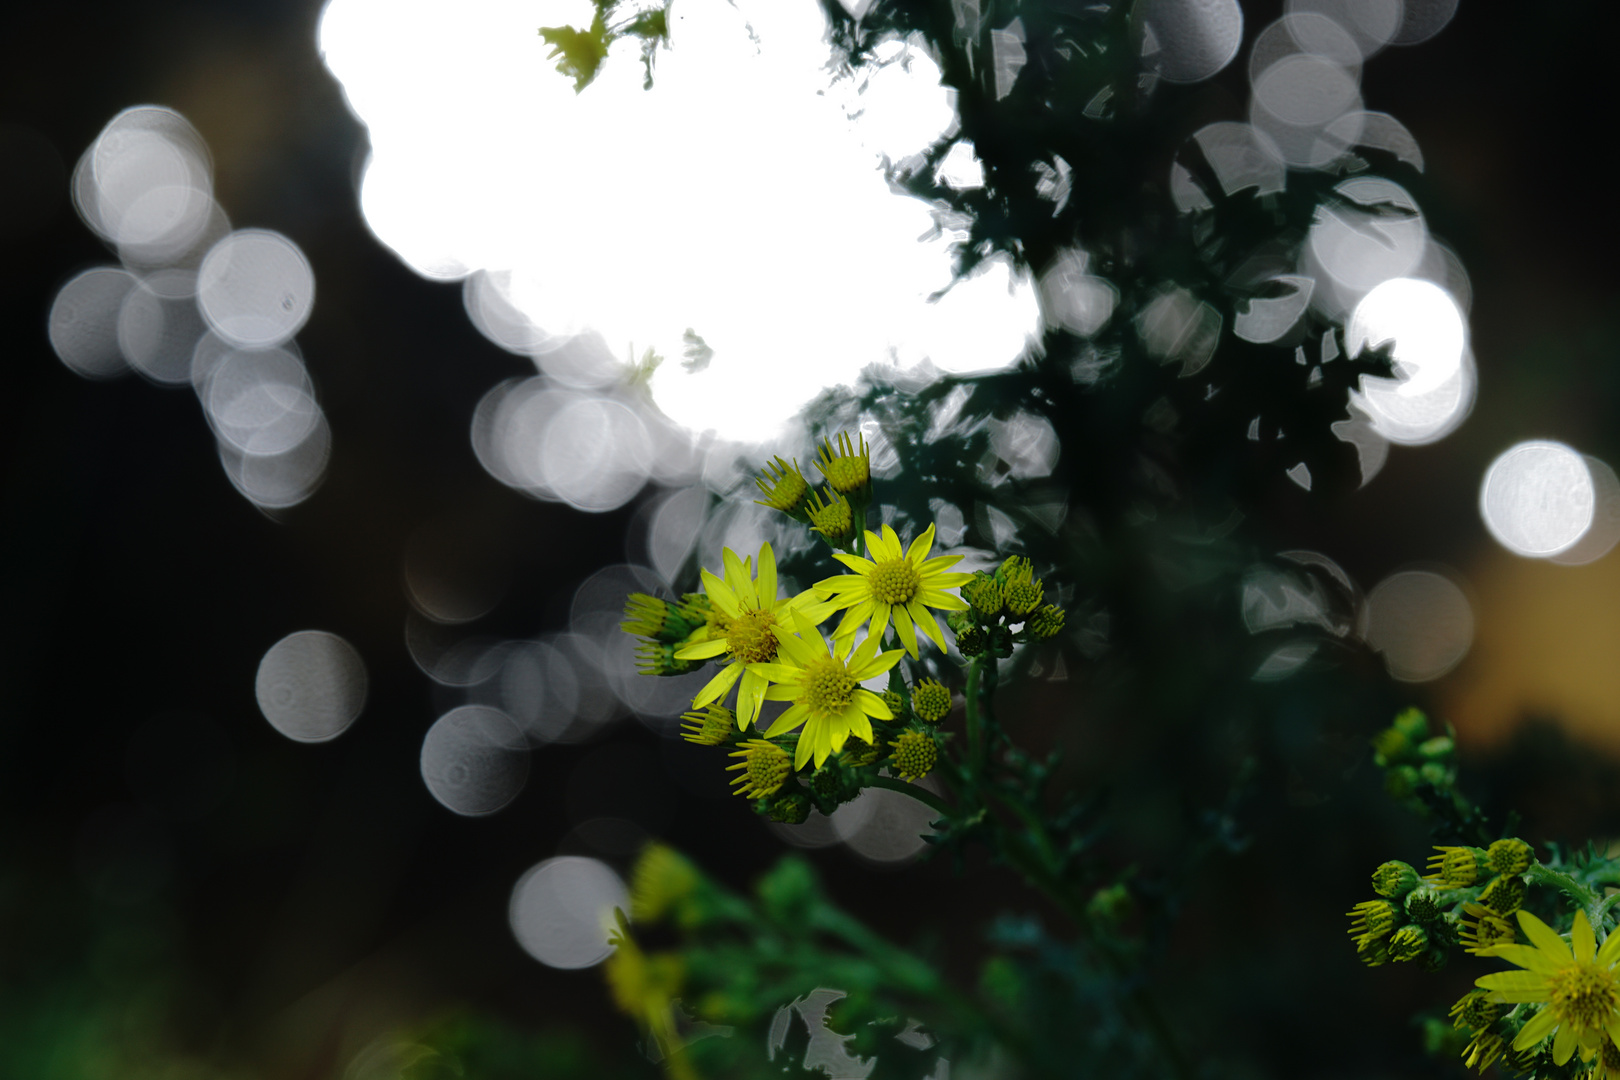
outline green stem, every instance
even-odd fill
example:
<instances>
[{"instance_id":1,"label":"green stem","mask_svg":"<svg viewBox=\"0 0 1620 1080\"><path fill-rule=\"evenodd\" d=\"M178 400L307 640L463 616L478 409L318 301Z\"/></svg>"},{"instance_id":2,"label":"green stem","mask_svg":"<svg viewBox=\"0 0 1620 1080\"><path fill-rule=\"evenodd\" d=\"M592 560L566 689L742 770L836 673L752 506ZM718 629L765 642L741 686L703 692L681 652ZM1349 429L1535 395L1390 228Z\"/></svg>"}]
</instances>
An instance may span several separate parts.
<instances>
[{"instance_id":1,"label":"green stem","mask_svg":"<svg viewBox=\"0 0 1620 1080\"><path fill-rule=\"evenodd\" d=\"M965 692L965 715L966 731L969 744L969 755L970 769L975 776L981 775L983 733L980 712L979 692L982 657L973 657L968 664Z\"/></svg>"},{"instance_id":2,"label":"green stem","mask_svg":"<svg viewBox=\"0 0 1620 1080\"><path fill-rule=\"evenodd\" d=\"M1531 866L1527 872L1531 884L1547 885L1562 891L1580 908L1585 911L1594 930L1601 930L1606 912L1603 896L1585 885L1570 875L1536 863Z\"/></svg>"},{"instance_id":3,"label":"green stem","mask_svg":"<svg viewBox=\"0 0 1620 1080\"><path fill-rule=\"evenodd\" d=\"M953 817L953 808L940 797L932 792L915 784L909 783L894 777L878 776L869 781L869 786L881 788L906 795L928 806L943 817Z\"/></svg>"}]
</instances>

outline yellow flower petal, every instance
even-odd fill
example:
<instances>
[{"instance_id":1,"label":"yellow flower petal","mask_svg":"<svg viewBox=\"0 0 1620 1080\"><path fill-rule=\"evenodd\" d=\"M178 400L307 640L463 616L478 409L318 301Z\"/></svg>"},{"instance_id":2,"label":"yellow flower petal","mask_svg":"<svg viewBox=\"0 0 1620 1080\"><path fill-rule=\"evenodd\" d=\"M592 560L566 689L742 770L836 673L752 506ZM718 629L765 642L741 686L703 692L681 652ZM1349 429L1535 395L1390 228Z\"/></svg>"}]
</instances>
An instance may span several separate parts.
<instances>
[{"instance_id":1,"label":"yellow flower petal","mask_svg":"<svg viewBox=\"0 0 1620 1080\"><path fill-rule=\"evenodd\" d=\"M754 586L759 597L767 604L774 602L777 596L777 580L776 563L770 543L766 542L761 545L757 577Z\"/></svg>"},{"instance_id":2,"label":"yellow flower petal","mask_svg":"<svg viewBox=\"0 0 1620 1080\"><path fill-rule=\"evenodd\" d=\"M1524 1050L1532 1048L1541 1042L1558 1025L1558 1017L1549 1009L1543 1009L1526 1023L1513 1044L1514 1050Z\"/></svg>"},{"instance_id":3,"label":"yellow flower petal","mask_svg":"<svg viewBox=\"0 0 1620 1080\"><path fill-rule=\"evenodd\" d=\"M1574 958L1568 946L1561 937L1536 916L1525 910L1521 909L1516 913L1521 927L1532 944L1550 954L1553 959L1565 966L1574 963Z\"/></svg>"},{"instance_id":4,"label":"yellow flower petal","mask_svg":"<svg viewBox=\"0 0 1620 1080\"><path fill-rule=\"evenodd\" d=\"M918 629L922 630L936 645L943 653L946 649L946 644L937 622L920 600L914 600L908 607L911 616Z\"/></svg>"},{"instance_id":5,"label":"yellow flower petal","mask_svg":"<svg viewBox=\"0 0 1620 1080\"><path fill-rule=\"evenodd\" d=\"M706 641L696 642L676 648L674 655L676 659L686 660L695 659L709 659L724 653L729 649L727 641L723 638L717 638Z\"/></svg>"},{"instance_id":6,"label":"yellow flower petal","mask_svg":"<svg viewBox=\"0 0 1620 1080\"><path fill-rule=\"evenodd\" d=\"M741 611L736 595L726 583L707 569L702 569L700 574L706 594L714 605L729 619L736 619Z\"/></svg>"},{"instance_id":7,"label":"yellow flower petal","mask_svg":"<svg viewBox=\"0 0 1620 1080\"><path fill-rule=\"evenodd\" d=\"M1596 945L1594 933L1584 910L1577 909L1573 922L1571 936L1574 954L1577 961L1583 963L1590 962L1595 955Z\"/></svg>"},{"instance_id":8,"label":"yellow flower petal","mask_svg":"<svg viewBox=\"0 0 1620 1080\"><path fill-rule=\"evenodd\" d=\"M935 525L931 522L926 530L912 542L906 553L907 560L915 564L920 564L926 559L931 548L935 537Z\"/></svg>"},{"instance_id":9,"label":"yellow flower petal","mask_svg":"<svg viewBox=\"0 0 1620 1080\"><path fill-rule=\"evenodd\" d=\"M917 638L910 613L906 607L897 605L892 608L892 615L895 627L899 637L908 654L914 659L918 658Z\"/></svg>"},{"instance_id":10,"label":"yellow flower petal","mask_svg":"<svg viewBox=\"0 0 1620 1080\"><path fill-rule=\"evenodd\" d=\"M1476 978L1476 986L1494 992L1502 1002L1517 1003L1546 1001L1549 990L1548 979L1543 975L1528 971L1503 971Z\"/></svg>"},{"instance_id":11,"label":"yellow flower petal","mask_svg":"<svg viewBox=\"0 0 1620 1080\"><path fill-rule=\"evenodd\" d=\"M725 696L741 675L743 670L743 664L733 662L717 673L693 699L693 708L699 709Z\"/></svg>"},{"instance_id":12,"label":"yellow flower petal","mask_svg":"<svg viewBox=\"0 0 1620 1080\"><path fill-rule=\"evenodd\" d=\"M1555 1063L1561 1066L1568 1062L1576 1049L1577 1039L1573 1024L1565 1023L1558 1028L1554 1038L1553 1055Z\"/></svg>"},{"instance_id":13,"label":"yellow flower petal","mask_svg":"<svg viewBox=\"0 0 1620 1080\"><path fill-rule=\"evenodd\" d=\"M1499 957L1537 974L1546 975L1552 974L1562 969L1559 964L1534 947L1514 944L1492 946L1485 954L1494 957Z\"/></svg>"}]
</instances>

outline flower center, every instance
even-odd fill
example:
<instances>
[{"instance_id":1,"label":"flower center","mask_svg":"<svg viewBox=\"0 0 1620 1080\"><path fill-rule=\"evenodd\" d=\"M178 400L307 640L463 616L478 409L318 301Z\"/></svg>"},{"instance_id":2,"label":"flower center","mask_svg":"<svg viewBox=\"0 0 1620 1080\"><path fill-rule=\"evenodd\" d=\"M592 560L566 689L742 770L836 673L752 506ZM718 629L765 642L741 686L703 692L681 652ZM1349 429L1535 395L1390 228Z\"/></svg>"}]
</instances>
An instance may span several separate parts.
<instances>
[{"instance_id":1,"label":"flower center","mask_svg":"<svg viewBox=\"0 0 1620 1080\"><path fill-rule=\"evenodd\" d=\"M832 657L825 657L814 661L806 667L803 679L804 695L803 700L812 710L823 713L836 714L844 712L852 703L858 683L848 672L842 661Z\"/></svg>"},{"instance_id":2,"label":"flower center","mask_svg":"<svg viewBox=\"0 0 1620 1080\"><path fill-rule=\"evenodd\" d=\"M1615 972L1593 962L1579 963L1547 976L1550 990L1550 1006L1578 1027L1593 1030L1603 1029L1620 1003L1620 983Z\"/></svg>"},{"instance_id":3,"label":"flower center","mask_svg":"<svg viewBox=\"0 0 1620 1080\"><path fill-rule=\"evenodd\" d=\"M775 616L767 609L746 609L728 627L726 637L727 644L733 658L746 664L768 662L774 660L777 654L778 642L772 630L776 623Z\"/></svg>"},{"instance_id":4,"label":"flower center","mask_svg":"<svg viewBox=\"0 0 1620 1080\"><path fill-rule=\"evenodd\" d=\"M875 600L892 605L908 604L915 597L920 587L920 578L913 564L903 557L876 563L875 568L870 575L870 586Z\"/></svg>"}]
</instances>

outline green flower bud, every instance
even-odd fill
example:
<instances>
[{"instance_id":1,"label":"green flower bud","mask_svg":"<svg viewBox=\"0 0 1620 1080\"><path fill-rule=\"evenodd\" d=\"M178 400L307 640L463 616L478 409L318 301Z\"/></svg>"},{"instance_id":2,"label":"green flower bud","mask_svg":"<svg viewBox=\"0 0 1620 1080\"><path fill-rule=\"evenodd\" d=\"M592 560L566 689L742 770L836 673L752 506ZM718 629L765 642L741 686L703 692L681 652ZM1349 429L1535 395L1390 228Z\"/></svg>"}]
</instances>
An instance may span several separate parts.
<instances>
[{"instance_id":1,"label":"green flower bud","mask_svg":"<svg viewBox=\"0 0 1620 1080\"><path fill-rule=\"evenodd\" d=\"M1525 873L1535 861L1533 850L1529 844L1518 838L1505 838L1493 842L1487 849L1487 857L1492 871L1502 875L1516 875Z\"/></svg>"},{"instance_id":2,"label":"green flower bud","mask_svg":"<svg viewBox=\"0 0 1620 1080\"><path fill-rule=\"evenodd\" d=\"M1437 736L1421 742L1417 747L1418 754L1424 758L1431 761L1443 760L1450 757L1454 751L1455 747L1454 741L1448 736Z\"/></svg>"},{"instance_id":3,"label":"green flower bud","mask_svg":"<svg viewBox=\"0 0 1620 1080\"><path fill-rule=\"evenodd\" d=\"M952 706L951 692L941 684L931 679L920 680L913 688L912 693L913 710L918 719L931 724L938 724L948 715Z\"/></svg>"},{"instance_id":4,"label":"green flower bud","mask_svg":"<svg viewBox=\"0 0 1620 1080\"><path fill-rule=\"evenodd\" d=\"M703 620L688 621L679 606L646 594L632 593L627 598L621 627L625 632L650 638L659 643L674 644L682 642Z\"/></svg>"},{"instance_id":5,"label":"green flower bud","mask_svg":"<svg viewBox=\"0 0 1620 1080\"><path fill-rule=\"evenodd\" d=\"M1040 582L1015 582L1004 587L1004 595L1007 608L1015 616L1027 616L1041 605L1045 595Z\"/></svg>"},{"instance_id":6,"label":"green flower bud","mask_svg":"<svg viewBox=\"0 0 1620 1080\"><path fill-rule=\"evenodd\" d=\"M804 518L804 507L809 494L809 486L799 469L796 460L790 464L777 455L772 462L767 463L764 473L754 481L766 498L755 502L800 519Z\"/></svg>"},{"instance_id":7,"label":"green flower bud","mask_svg":"<svg viewBox=\"0 0 1620 1080\"><path fill-rule=\"evenodd\" d=\"M1357 957L1370 967L1380 966L1388 962L1391 958L1387 939L1382 937L1374 938L1363 937L1357 941Z\"/></svg>"},{"instance_id":8,"label":"green flower bud","mask_svg":"<svg viewBox=\"0 0 1620 1080\"><path fill-rule=\"evenodd\" d=\"M834 800L838 797L842 784L840 775L836 767L829 767L825 766L813 773L809 780L809 785L812 791L823 800Z\"/></svg>"},{"instance_id":9,"label":"green flower bud","mask_svg":"<svg viewBox=\"0 0 1620 1080\"><path fill-rule=\"evenodd\" d=\"M777 792L793 773L793 756L770 740L755 738L745 742L728 756L739 759L737 763L726 767L728 771L738 771L739 775L730 782L738 788L737 793L751 799L767 798Z\"/></svg>"},{"instance_id":10,"label":"green flower bud","mask_svg":"<svg viewBox=\"0 0 1620 1080\"><path fill-rule=\"evenodd\" d=\"M1002 585L993 578L978 571L974 577L960 587L961 597L969 603L980 617L988 621L996 619L1003 609L1005 601Z\"/></svg>"},{"instance_id":11,"label":"green flower bud","mask_svg":"<svg viewBox=\"0 0 1620 1080\"><path fill-rule=\"evenodd\" d=\"M1065 613L1062 608L1055 605L1045 605L1030 615L1025 628L1037 638L1046 639L1054 637L1064 629Z\"/></svg>"},{"instance_id":12,"label":"green flower bud","mask_svg":"<svg viewBox=\"0 0 1620 1080\"><path fill-rule=\"evenodd\" d=\"M831 498L824 500L819 493L811 492L806 507L808 518L812 528L823 535L828 541L836 544L846 542L854 537L857 531L852 508L848 499L835 491L829 493Z\"/></svg>"},{"instance_id":13,"label":"green flower bud","mask_svg":"<svg viewBox=\"0 0 1620 1080\"><path fill-rule=\"evenodd\" d=\"M864 439L864 435L860 435L858 449L847 433L840 433L835 441L824 439L815 464L833 491L855 503L864 506L871 500L870 450Z\"/></svg>"},{"instance_id":14,"label":"green flower bud","mask_svg":"<svg viewBox=\"0 0 1620 1080\"><path fill-rule=\"evenodd\" d=\"M1437 855L1431 856L1428 866L1427 880L1441 887L1470 887L1489 873L1489 864L1486 852L1480 848L1455 846L1436 846Z\"/></svg>"},{"instance_id":15,"label":"green flower bud","mask_svg":"<svg viewBox=\"0 0 1620 1080\"><path fill-rule=\"evenodd\" d=\"M1348 933L1360 939L1370 940L1388 937L1401 922L1403 913L1397 905L1387 900L1373 900L1360 902L1346 914L1353 919Z\"/></svg>"},{"instance_id":16,"label":"green flower bud","mask_svg":"<svg viewBox=\"0 0 1620 1080\"><path fill-rule=\"evenodd\" d=\"M974 626L958 632L956 642L958 650L964 657L971 658L982 654L989 643L986 635L979 627Z\"/></svg>"},{"instance_id":17,"label":"green flower bud","mask_svg":"<svg viewBox=\"0 0 1620 1080\"><path fill-rule=\"evenodd\" d=\"M1418 771L1422 780L1438 787L1447 785L1453 781L1453 774L1446 764L1436 761L1429 761L1422 765Z\"/></svg>"},{"instance_id":18,"label":"green flower bud","mask_svg":"<svg viewBox=\"0 0 1620 1080\"><path fill-rule=\"evenodd\" d=\"M1019 556L1011 556L998 567L993 576L999 582L1004 586L1027 583L1034 581L1032 565L1027 558Z\"/></svg>"},{"instance_id":19,"label":"green flower bud","mask_svg":"<svg viewBox=\"0 0 1620 1080\"><path fill-rule=\"evenodd\" d=\"M884 703L889 709L894 718L901 718L904 714L905 699L900 693L890 690L885 690L879 696Z\"/></svg>"},{"instance_id":20,"label":"green flower bud","mask_svg":"<svg viewBox=\"0 0 1620 1080\"><path fill-rule=\"evenodd\" d=\"M1411 890L1405 898L1404 904L1407 915L1417 923L1430 923L1440 918L1445 908L1443 894L1431 887L1425 886Z\"/></svg>"},{"instance_id":21,"label":"green flower bud","mask_svg":"<svg viewBox=\"0 0 1620 1080\"><path fill-rule=\"evenodd\" d=\"M1397 765L1388 769L1385 778L1386 792L1393 798L1399 800L1409 798L1417 787L1421 780L1416 769L1408 765Z\"/></svg>"},{"instance_id":22,"label":"green flower bud","mask_svg":"<svg viewBox=\"0 0 1620 1080\"><path fill-rule=\"evenodd\" d=\"M1372 874L1372 885L1375 892L1384 897L1400 898L1415 888L1420 880L1420 876L1416 870L1408 864L1399 860L1382 863Z\"/></svg>"},{"instance_id":23,"label":"green flower bud","mask_svg":"<svg viewBox=\"0 0 1620 1080\"><path fill-rule=\"evenodd\" d=\"M682 737L687 741L701 745L714 746L725 745L736 741L740 734L734 712L722 704L714 703L701 712L691 711L683 714L682 723L683 730Z\"/></svg>"},{"instance_id":24,"label":"green flower bud","mask_svg":"<svg viewBox=\"0 0 1620 1080\"><path fill-rule=\"evenodd\" d=\"M1394 719L1392 727L1414 743L1420 742L1428 737L1429 725L1425 714L1415 707L1404 710Z\"/></svg>"},{"instance_id":25,"label":"green flower bud","mask_svg":"<svg viewBox=\"0 0 1620 1080\"><path fill-rule=\"evenodd\" d=\"M1391 959L1397 962L1416 960L1428 950L1429 936L1427 929L1416 925L1408 925L1400 928L1391 935L1389 942L1389 954Z\"/></svg>"},{"instance_id":26,"label":"green flower bud","mask_svg":"<svg viewBox=\"0 0 1620 1080\"><path fill-rule=\"evenodd\" d=\"M1491 1001L1489 994L1483 991L1475 990L1466 994L1451 1007L1449 1014L1453 1019L1454 1027L1461 1028L1483 1029L1492 1025L1501 1014L1501 1007L1498 1003Z\"/></svg>"},{"instance_id":27,"label":"green flower bud","mask_svg":"<svg viewBox=\"0 0 1620 1080\"><path fill-rule=\"evenodd\" d=\"M1492 880L1482 891L1479 897L1479 903L1499 915L1506 916L1522 908L1528 888L1521 877L1504 875Z\"/></svg>"},{"instance_id":28,"label":"green flower bud","mask_svg":"<svg viewBox=\"0 0 1620 1080\"><path fill-rule=\"evenodd\" d=\"M680 660L674 655L678 645L644 640L637 645L636 652L638 670L644 675L661 676L675 676L689 673L701 667L704 661L700 660Z\"/></svg>"},{"instance_id":29,"label":"green flower bud","mask_svg":"<svg viewBox=\"0 0 1620 1080\"><path fill-rule=\"evenodd\" d=\"M809 798L802 791L798 791L779 795L765 804L766 813L770 820L787 824L802 824L808 817L811 807Z\"/></svg>"},{"instance_id":30,"label":"green flower bud","mask_svg":"<svg viewBox=\"0 0 1620 1080\"><path fill-rule=\"evenodd\" d=\"M902 733L895 742L890 762L902 778L908 781L914 781L928 774L937 763L937 749L932 738L923 732L915 730L909 730Z\"/></svg>"},{"instance_id":31,"label":"green flower bud","mask_svg":"<svg viewBox=\"0 0 1620 1080\"><path fill-rule=\"evenodd\" d=\"M1468 903L1463 906L1464 915L1460 927L1459 939L1465 951L1477 955L1487 955L1489 950L1498 945L1515 943L1517 939L1514 927L1506 918L1478 904Z\"/></svg>"}]
</instances>

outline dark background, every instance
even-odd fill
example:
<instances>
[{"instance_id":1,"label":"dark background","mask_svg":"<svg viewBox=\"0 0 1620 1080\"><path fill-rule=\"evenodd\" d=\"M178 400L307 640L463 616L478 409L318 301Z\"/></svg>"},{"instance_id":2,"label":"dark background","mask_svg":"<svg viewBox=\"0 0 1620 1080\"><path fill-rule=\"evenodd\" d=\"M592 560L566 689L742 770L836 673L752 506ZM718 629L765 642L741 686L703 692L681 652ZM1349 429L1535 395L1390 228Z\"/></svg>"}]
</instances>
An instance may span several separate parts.
<instances>
[{"instance_id":1,"label":"dark background","mask_svg":"<svg viewBox=\"0 0 1620 1080\"><path fill-rule=\"evenodd\" d=\"M533 369L480 338L464 315L458 288L420 281L371 238L358 213L353 182L366 140L314 50L317 4L166 3L35 6L5 15L1 63L0 303L6 342L0 433L0 589L6 641L0 653L0 1000L11 1053L118 1032L268 1076L337 1077L365 1037L466 1004L523 1030L582 1028L608 1055L626 1053L633 1037L593 973L550 972L520 952L505 926L508 889L525 868L566 846L574 772L627 776L659 754L653 735L629 720L593 744L539 751L522 798L492 819L457 819L429 797L416 767L421 737L442 707L403 647L402 546L426 522L473 522L513 553L512 590L479 630L512 637L562 629L571 590L601 564L623 560L630 509L597 516L527 500L501 487L476 464L467 434L474 404L495 381ZM1365 585L1412 559L1461 566L1487 599L1498 566L1474 507L1484 463L1518 438L1555 437L1616 463L1616 371L1615 20L1599 2L1516 9L1465 0L1452 25L1428 44L1379 54L1362 77L1367 107L1394 113L1416 134L1429 170L1412 188L1434 232L1458 251L1475 287L1471 325L1482 387L1472 420L1440 445L1393 454L1370 488L1329 505L1284 489L1256 514L1262 538L1328 552ZM85 382L53 357L44 321L56 288L82 268L112 260L66 199L71 164L116 112L143 102L170 105L195 123L214 153L218 198L236 224L284 231L309 255L317 280L316 312L299 337L335 433L327 482L309 502L271 520L231 489L194 396L140 381ZM1423 833L1390 811L1357 840L1334 814L1376 802L1376 780L1364 766L1337 803L1307 811L1276 790L1253 809L1257 861L1316 877L1317 907L1241 892L1249 868L1214 872L1184 931L1211 966L1257 951L1277 957L1248 975L1289 1000L1288 979L1340 979L1345 1004L1310 1036L1358 1061L1422 1069L1410 1029L1352 1038L1435 996L1410 972L1365 972L1351 958L1338 913L1362 896L1362 875L1399 841L1419 860ZM1526 804L1526 834L1602 835L1620 829L1612 771L1595 752L1572 753L1554 728L1505 745L1506 721L1549 712L1533 701L1502 700L1500 718L1452 714L1482 789ZM253 702L253 671L270 643L305 627L341 633L364 655L372 682L365 714L343 738L318 747L292 744L266 725ZM815 855L838 898L900 938L915 933L923 897L932 922L975 927L997 907L1029 903L1009 877L977 868L961 888L943 863L878 872L835 850ZM699 795L652 772L658 806L633 813L731 884L748 882L784 847L737 803ZM1586 591L1616 596L1607 561L1588 571ZM1246 52L1218 79L1243 101ZM1250 40L1280 5L1245 4ZM1513 612L1481 610L1481 624L1502 625L1511 642ZM1223 918L1251 928L1248 940L1223 944ZM1396 695L1440 705L1447 684ZM1280 1063L1302 1034L1278 1034ZM1372 665L1359 678L1391 693Z\"/></svg>"}]
</instances>

